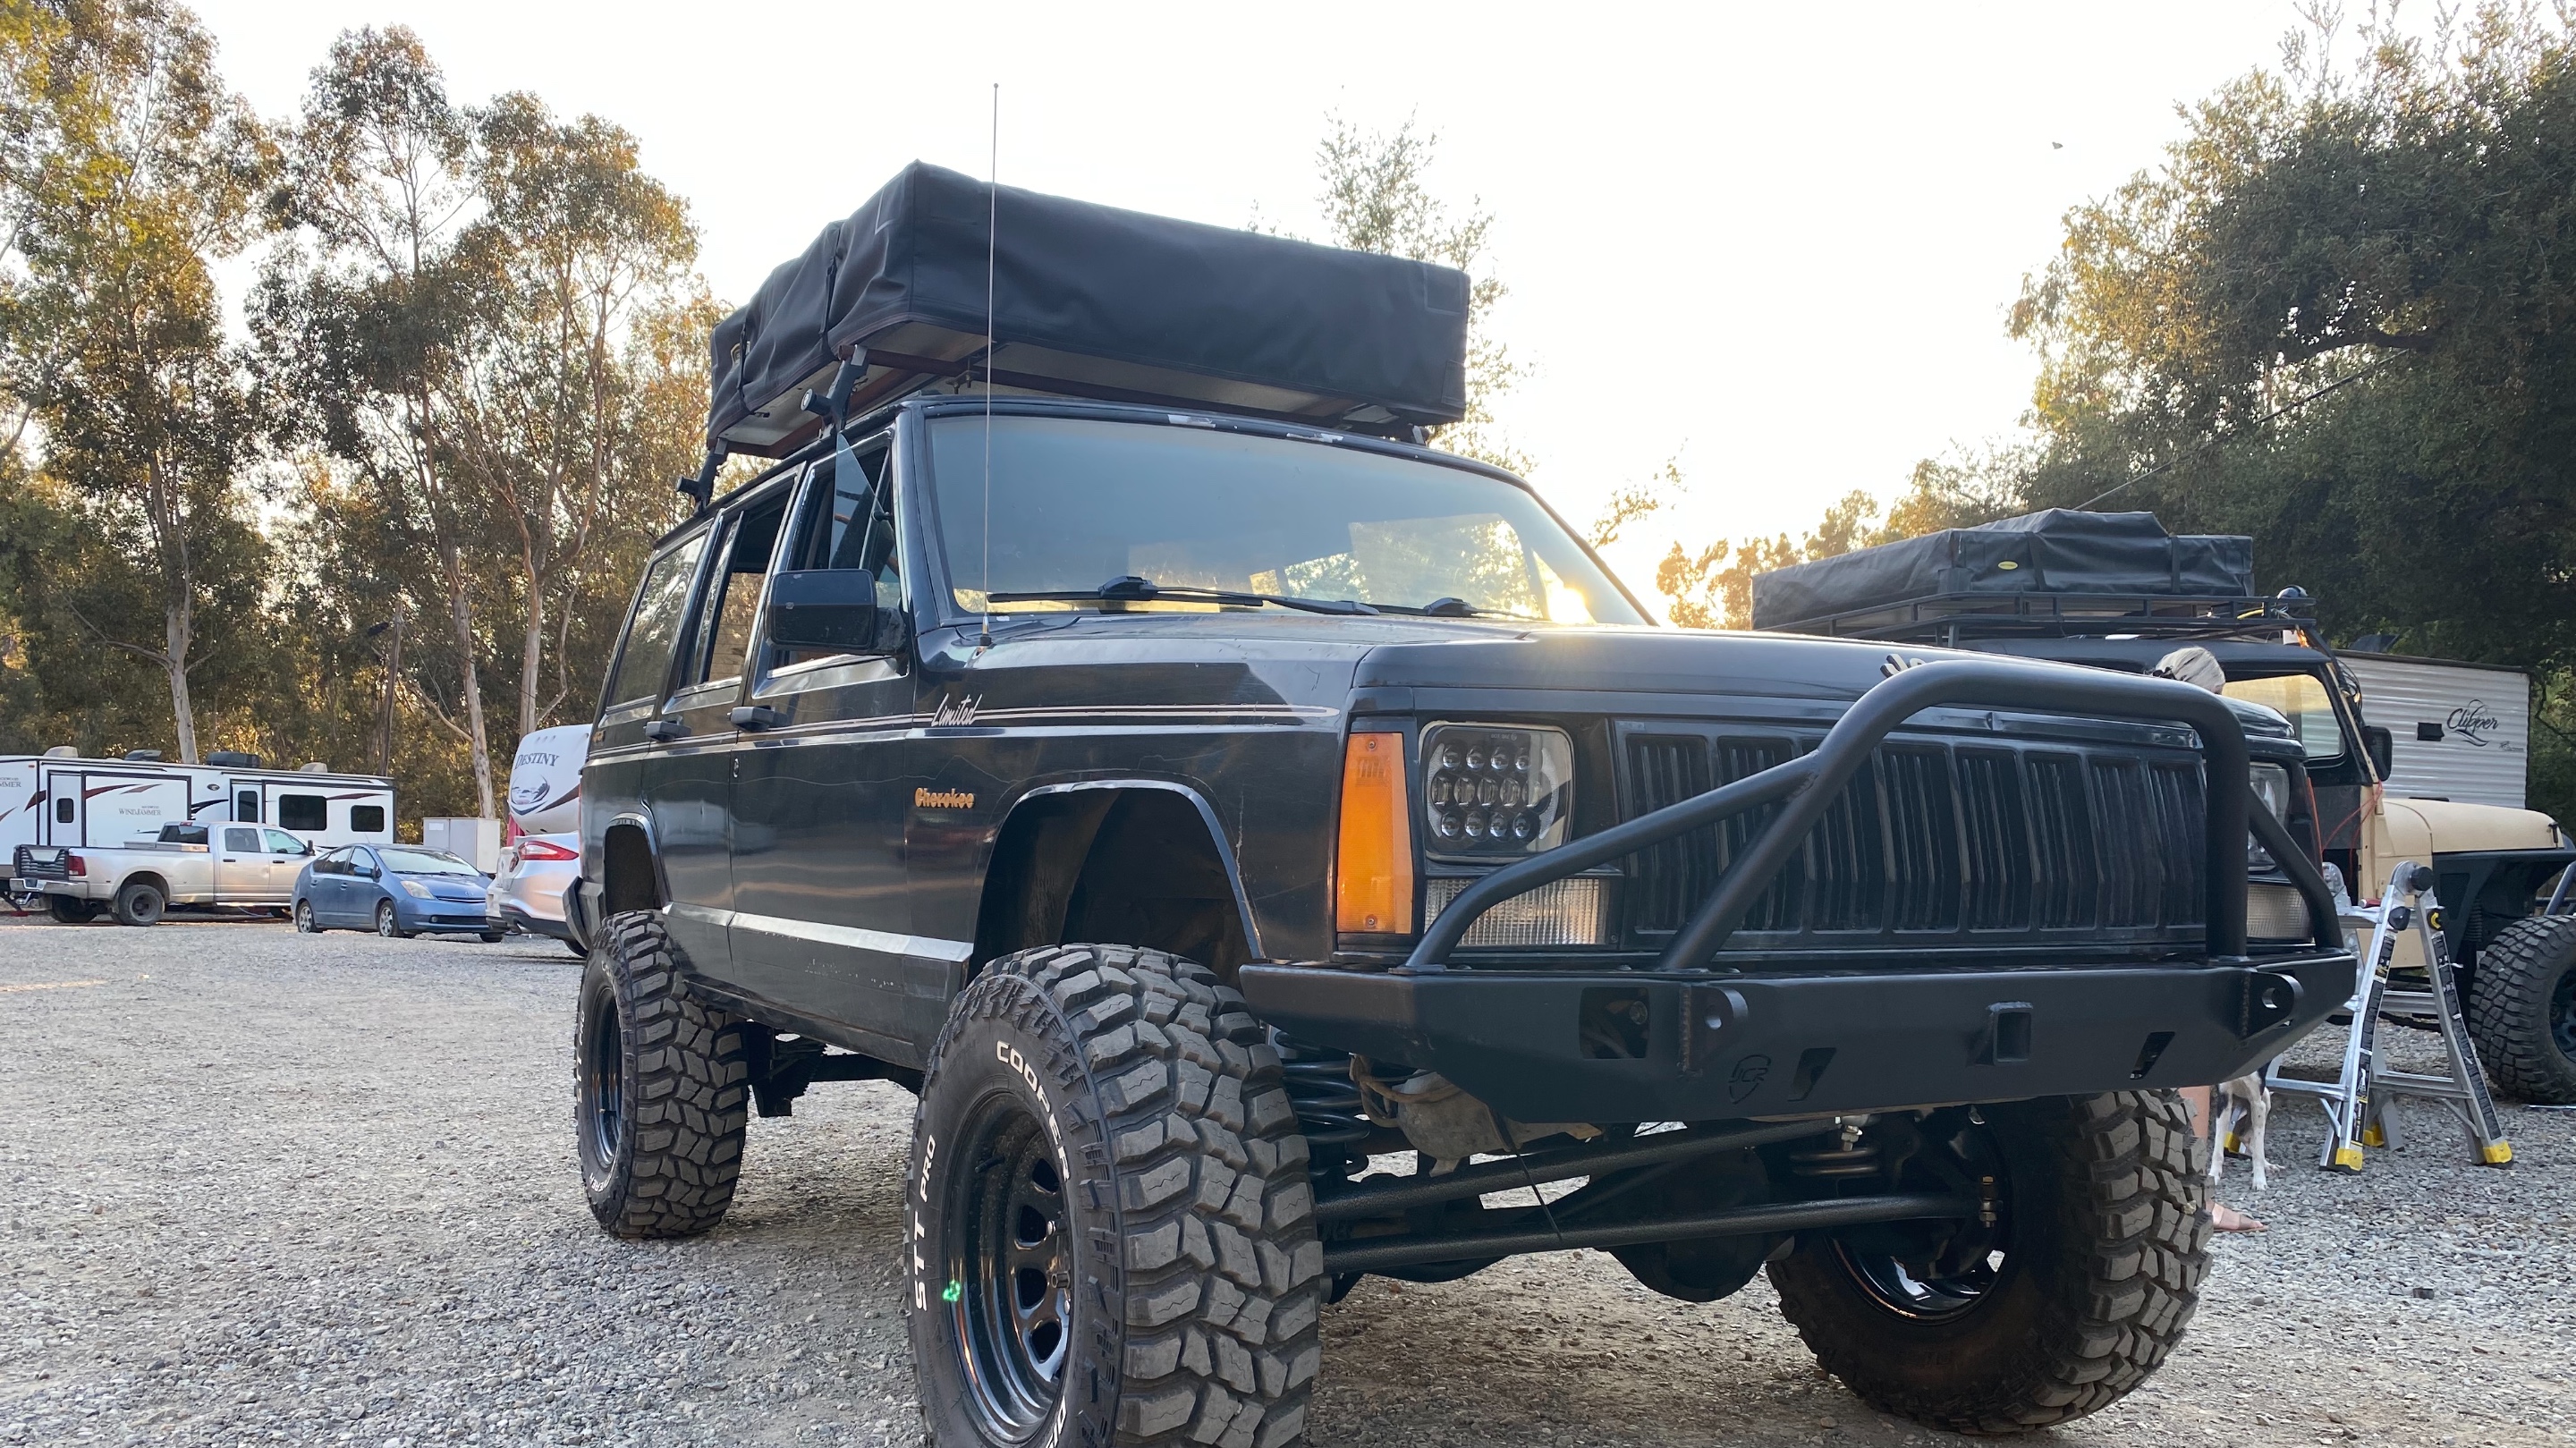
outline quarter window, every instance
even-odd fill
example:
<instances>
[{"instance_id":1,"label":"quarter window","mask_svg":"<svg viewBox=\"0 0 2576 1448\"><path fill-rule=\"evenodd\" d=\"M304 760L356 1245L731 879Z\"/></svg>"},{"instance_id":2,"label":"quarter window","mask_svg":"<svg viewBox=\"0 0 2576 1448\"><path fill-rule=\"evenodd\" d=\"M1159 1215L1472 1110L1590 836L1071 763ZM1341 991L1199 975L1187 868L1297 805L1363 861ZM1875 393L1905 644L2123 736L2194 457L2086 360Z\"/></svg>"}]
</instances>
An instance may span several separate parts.
<instances>
[{"instance_id":1,"label":"quarter window","mask_svg":"<svg viewBox=\"0 0 2576 1448\"><path fill-rule=\"evenodd\" d=\"M305 794L281 794L276 799L278 824L289 830L321 831L327 829L327 801L324 796Z\"/></svg>"},{"instance_id":2,"label":"quarter window","mask_svg":"<svg viewBox=\"0 0 2576 1448\"><path fill-rule=\"evenodd\" d=\"M699 560L708 535L702 530L656 559L646 572L608 694L611 704L660 698L665 690L675 646Z\"/></svg>"}]
</instances>

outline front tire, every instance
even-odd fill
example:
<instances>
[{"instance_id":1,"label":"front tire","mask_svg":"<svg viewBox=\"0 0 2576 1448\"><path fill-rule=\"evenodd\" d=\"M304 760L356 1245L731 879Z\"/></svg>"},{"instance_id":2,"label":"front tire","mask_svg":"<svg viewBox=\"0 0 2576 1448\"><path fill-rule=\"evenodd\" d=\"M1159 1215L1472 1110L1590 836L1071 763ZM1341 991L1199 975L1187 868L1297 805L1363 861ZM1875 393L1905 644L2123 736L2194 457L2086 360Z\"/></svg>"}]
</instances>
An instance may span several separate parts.
<instances>
[{"instance_id":1,"label":"front tire","mask_svg":"<svg viewBox=\"0 0 2576 1448\"><path fill-rule=\"evenodd\" d=\"M114 913L118 923L126 926L147 927L158 923L166 911L166 897L158 887L146 881L132 881L123 886L115 896Z\"/></svg>"},{"instance_id":2,"label":"front tire","mask_svg":"<svg viewBox=\"0 0 2576 1448\"><path fill-rule=\"evenodd\" d=\"M576 1016L576 1126L585 1195L596 1218L611 1234L630 1239L679 1237L705 1232L720 1223L735 1193L746 1129L749 1067L746 1023L684 994L678 959L657 914L630 911L608 921L605 948L594 954L583 976Z\"/></svg>"},{"instance_id":3,"label":"front tire","mask_svg":"<svg viewBox=\"0 0 2576 1448\"><path fill-rule=\"evenodd\" d=\"M2466 1013L2470 1035L2488 1075L2499 1088L2527 1102L2546 1105L2576 1105L2576 916L2533 916L2505 924L2480 950Z\"/></svg>"},{"instance_id":4,"label":"front tire","mask_svg":"<svg viewBox=\"0 0 2576 1448\"><path fill-rule=\"evenodd\" d=\"M2209 1263L2206 1158L2176 1093L2152 1090L1978 1107L1977 1149L1999 1174L2002 1211L1990 1252L1944 1267L1913 1266L1812 1233L1768 1270L1786 1316L1824 1368L1877 1408L1955 1432L2014 1434L2098 1412L2140 1385L2171 1352L2192 1314Z\"/></svg>"},{"instance_id":5,"label":"front tire","mask_svg":"<svg viewBox=\"0 0 2576 1448\"><path fill-rule=\"evenodd\" d=\"M996 959L956 1002L925 1072L908 1183L913 1276L908 1322L928 1436L936 1445L1229 1444L1274 1448L1298 1442L1320 1356L1321 1261L1304 1140L1261 1025L1205 967L1155 950L1071 944Z\"/></svg>"},{"instance_id":6,"label":"front tire","mask_svg":"<svg viewBox=\"0 0 2576 1448\"><path fill-rule=\"evenodd\" d=\"M397 908L390 899L380 899L375 912L375 929L380 936L391 939L409 939L413 933L400 925Z\"/></svg>"}]
</instances>

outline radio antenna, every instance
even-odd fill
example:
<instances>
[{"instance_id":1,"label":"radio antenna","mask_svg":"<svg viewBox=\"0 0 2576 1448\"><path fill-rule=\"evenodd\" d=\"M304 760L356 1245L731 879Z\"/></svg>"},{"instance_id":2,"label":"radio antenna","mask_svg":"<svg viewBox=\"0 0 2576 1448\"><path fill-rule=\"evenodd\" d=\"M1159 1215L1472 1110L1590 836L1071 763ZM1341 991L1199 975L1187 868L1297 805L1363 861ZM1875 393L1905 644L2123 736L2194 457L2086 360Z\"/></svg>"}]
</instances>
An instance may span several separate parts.
<instances>
[{"instance_id":1,"label":"radio antenna","mask_svg":"<svg viewBox=\"0 0 2576 1448\"><path fill-rule=\"evenodd\" d=\"M991 633L990 546L992 488L992 419L993 359L995 348L995 282L998 232L998 116L999 83L993 83L988 162L987 332L983 366L984 418L983 501L981 538L983 609L979 651L989 649L993 642Z\"/></svg>"}]
</instances>

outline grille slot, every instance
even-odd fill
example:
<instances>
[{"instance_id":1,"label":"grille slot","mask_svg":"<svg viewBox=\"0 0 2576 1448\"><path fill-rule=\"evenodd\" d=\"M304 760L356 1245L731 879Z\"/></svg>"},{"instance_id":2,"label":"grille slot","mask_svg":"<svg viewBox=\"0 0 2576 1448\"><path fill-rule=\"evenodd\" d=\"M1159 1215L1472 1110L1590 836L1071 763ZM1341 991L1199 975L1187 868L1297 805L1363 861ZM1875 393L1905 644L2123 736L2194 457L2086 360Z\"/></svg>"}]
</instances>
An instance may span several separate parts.
<instances>
[{"instance_id":1,"label":"grille slot","mask_svg":"<svg viewBox=\"0 0 2576 1448\"><path fill-rule=\"evenodd\" d=\"M2202 788L2196 756L2145 757L2135 752L1898 738L1880 746L1745 917L1736 939L1743 947L1832 949L1926 943L1926 936L1989 941L2142 944L2195 942L2201 931ZM1625 816L1632 818L1768 768L1814 748L1819 739L1640 726L1621 732ZM1624 920L1631 943L1651 948L1678 929L1780 805L1656 845L1629 859Z\"/></svg>"}]
</instances>

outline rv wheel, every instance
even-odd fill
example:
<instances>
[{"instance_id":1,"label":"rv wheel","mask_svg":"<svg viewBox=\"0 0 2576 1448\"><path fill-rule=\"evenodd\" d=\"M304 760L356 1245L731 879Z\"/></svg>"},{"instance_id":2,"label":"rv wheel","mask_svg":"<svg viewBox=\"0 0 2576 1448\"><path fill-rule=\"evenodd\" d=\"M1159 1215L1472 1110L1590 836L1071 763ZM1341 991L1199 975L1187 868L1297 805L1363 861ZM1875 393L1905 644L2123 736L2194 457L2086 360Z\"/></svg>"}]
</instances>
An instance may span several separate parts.
<instances>
[{"instance_id":1,"label":"rv wheel","mask_svg":"<svg viewBox=\"0 0 2576 1448\"><path fill-rule=\"evenodd\" d=\"M165 897L159 888L147 881L130 881L118 892L114 904L115 917L120 924L131 926L152 926L162 918L166 905Z\"/></svg>"}]
</instances>

